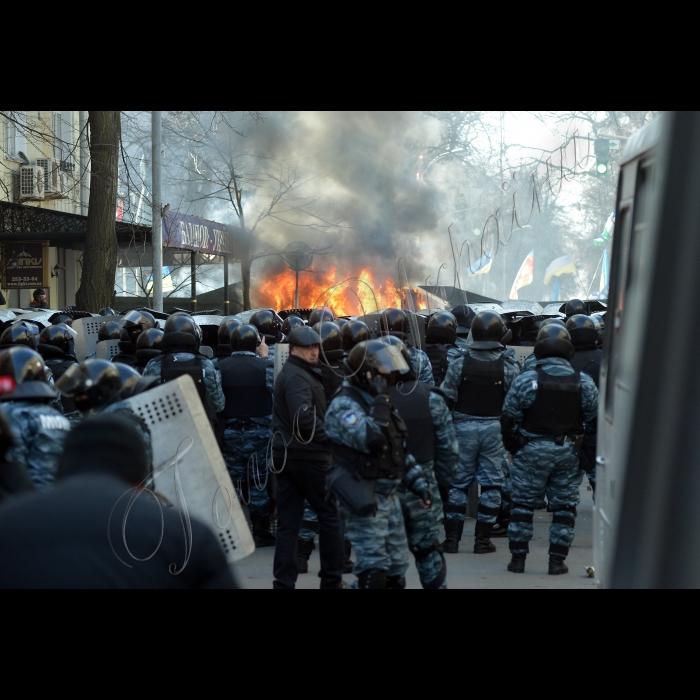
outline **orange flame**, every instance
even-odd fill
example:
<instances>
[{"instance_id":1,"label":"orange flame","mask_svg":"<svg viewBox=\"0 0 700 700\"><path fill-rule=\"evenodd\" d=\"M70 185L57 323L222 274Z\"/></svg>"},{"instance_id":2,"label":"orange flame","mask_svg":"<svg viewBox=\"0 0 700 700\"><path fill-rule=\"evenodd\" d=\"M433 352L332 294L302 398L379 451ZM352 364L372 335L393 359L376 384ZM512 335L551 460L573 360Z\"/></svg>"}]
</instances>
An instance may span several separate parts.
<instances>
[{"instance_id":1,"label":"orange flame","mask_svg":"<svg viewBox=\"0 0 700 700\"><path fill-rule=\"evenodd\" d=\"M330 306L337 316L369 314L383 308L413 308L417 310L426 308L425 296L417 289L400 288L393 279L389 278L378 284L369 269L362 269L359 274L348 273L343 276L338 275L336 267L332 266L326 273L314 273L302 272L299 276L299 308L310 308L325 305ZM270 307L279 310L295 308L295 273L287 269L281 273L265 278L254 295L257 307Z\"/></svg>"}]
</instances>

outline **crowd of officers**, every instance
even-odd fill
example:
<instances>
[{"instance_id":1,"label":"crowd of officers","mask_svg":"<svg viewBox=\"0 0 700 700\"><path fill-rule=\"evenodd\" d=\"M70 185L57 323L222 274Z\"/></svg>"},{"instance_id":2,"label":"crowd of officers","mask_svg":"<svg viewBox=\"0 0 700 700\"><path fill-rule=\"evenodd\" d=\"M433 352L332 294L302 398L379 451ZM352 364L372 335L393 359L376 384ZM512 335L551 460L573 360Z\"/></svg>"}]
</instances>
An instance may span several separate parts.
<instances>
[{"instance_id":1,"label":"crowd of officers","mask_svg":"<svg viewBox=\"0 0 700 700\"><path fill-rule=\"evenodd\" d=\"M75 358L71 316L56 313L42 330L20 318L0 335L0 499L7 502L22 491L52 492L58 474L75 472L75 455L91 455L92 423L109 415L138 438L141 454L121 476L132 485L144 481L153 469L149 427L125 402L130 397L187 373L193 378L240 501L247 506L256 547L275 546L273 588L294 588L299 574L308 572L308 560L319 534L321 588L344 588L343 573L355 573L357 588L403 588L411 552L424 589L447 588L446 554L458 552L467 511L468 491L478 485L480 493L474 536L474 553L494 553L492 538L507 537L512 557L508 571L523 573L536 509L546 507L551 513L549 574L566 574L565 560L573 539L580 484L586 471L595 488L595 444L598 378L604 318L586 315L585 303L572 299L564 317L520 319L517 344L535 346L522 367L516 358L508 324L495 310L476 313L467 305L432 314L425 329L426 351L421 351L417 319L409 310L385 309L372 329L362 320L336 318L328 307L313 310L307 320L293 314L283 319L273 310L259 310L245 323L235 316L222 319L213 359L202 354L202 333L195 319L183 311L170 315L161 327L147 310L133 310L120 317L104 308L99 340L119 340L119 353L110 361L91 357L80 363ZM231 586L220 551L205 585ZM288 344L290 355L275 379L274 354L280 343ZM213 545L202 533L202 550L211 554ZM73 460L66 464L66 443Z\"/></svg>"}]
</instances>

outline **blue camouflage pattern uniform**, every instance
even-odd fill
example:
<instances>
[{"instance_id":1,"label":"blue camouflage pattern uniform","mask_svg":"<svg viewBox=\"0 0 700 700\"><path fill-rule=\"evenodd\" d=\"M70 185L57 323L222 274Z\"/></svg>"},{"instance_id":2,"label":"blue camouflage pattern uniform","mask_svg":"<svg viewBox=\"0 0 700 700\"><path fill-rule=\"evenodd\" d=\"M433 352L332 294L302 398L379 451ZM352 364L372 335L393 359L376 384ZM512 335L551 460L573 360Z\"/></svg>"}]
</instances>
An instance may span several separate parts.
<instances>
[{"instance_id":1,"label":"blue camouflage pattern uniform","mask_svg":"<svg viewBox=\"0 0 700 700\"><path fill-rule=\"evenodd\" d=\"M8 451L7 460L20 462L25 465L35 485L43 491L54 484L58 461L71 426L70 422L59 411L47 404L30 401L3 401L0 407L11 424L17 444Z\"/></svg>"},{"instance_id":2,"label":"blue camouflage pattern uniform","mask_svg":"<svg viewBox=\"0 0 700 700\"><path fill-rule=\"evenodd\" d=\"M222 454L240 501L248 505L252 516L268 516L270 512L270 499L268 489L269 467L267 461L268 446L272 435L272 415L261 417L253 417L249 426L244 429L239 427L235 419L227 421L223 434ZM274 368L271 364L266 369L266 387L271 396L274 396ZM231 356L254 356L265 362L269 358L261 358L253 351L234 351ZM244 497L245 490L248 494L247 504Z\"/></svg>"},{"instance_id":3,"label":"blue camouflage pattern uniform","mask_svg":"<svg viewBox=\"0 0 700 700\"><path fill-rule=\"evenodd\" d=\"M459 462L456 476L451 485L445 516L450 520L465 521L468 498L467 492L478 481L481 487L477 520L486 523L495 523L501 504L501 492L505 479L503 468L504 447L502 442L499 418L473 416L453 411L456 435L459 443ZM521 369L514 357L501 349L487 350L469 350L464 354L480 361L492 362L504 355L504 387L506 393ZM441 388L447 397L456 402L462 380L463 357L451 363Z\"/></svg>"},{"instance_id":4,"label":"blue camouflage pattern uniform","mask_svg":"<svg viewBox=\"0 0 700 700\"><path fill-rule=\"evenodd\" d=\"M406 345L409 354L412 367L417 379L428 384L434 385L435 383L431 363L426 353L422 350L413 346Z\"/></svg>"},{"instance_id":5,"label":"blue camouflage pattern uniform","mask_svg":"<svg viewBox=\"0 0 700 700\"><path fill-rule=\"evenodd\" d=\"M355 575L372 570L387 571L387 577L403 577L409 565L409 551L401 504L397 492L401 479L377 478L375 482L375 493L376 513L372 516L357 516L340 503L339 507L345 526L345 533L356 553L356 560L353 570ZM355 386L367 403L363 406L349 396L337 396L332 399L325 416L325 428L328 438L335 443L342 444L365 454L370 454L367 435L368 431L375 434L381 432L381 428L368 414L373 401L372 396ZM346 379L342 385L347 386L350 382Z\"/></svg>"},{"instance_id":6,"label":"blue camouflage pattern uniform","mask_svg":"<svg viewBox=\"0 0 700 700\"><path fill-rule=\"evenodd\" d=\"M416 566L423 587L427 589L438 588L442 589L447 588L443 570L445 566L443 554L434 547L438 540L443 516L443 506L438 486L443 488L448 487L456 475L459 449L451 413L443 397L435 391L430 392L430 411L435 432L435 459L420 465L432 495L431 505L427 510L421 507L419 498L402 483L399 488L398 493L403 513L409 549L414 554Z\"/></svg>"},{"instance_id":7,"label":"blue camouflage pattern uniform","mask_svg":"<svg viewBox=\"0 0 700 700\"><path fill-rule=\"evenodd\" d=\"M223 410L225 403L225 398L223 392L220 373L209 358L202 357L202 369L204 374L203 381L205 388L212 400L214 408L217 413ZM160 355L150 360L143 371L143 376L154 376L160 378L162 362L164 355ZM194 354L185 352L172 353L177 361L183 362L192 360L195 356Z\"/></svg>"},{"instance_id":8,"label":"blue camouflage pattern uniform","mask_svg":"<svg viewBox=\"0 0 700 700\"><path fill-rule=\"evenodd\" d=\"M524 554L529 551L529 542L533 536L533 512L546 494L553 516L550 528L550 555L566 556L574 537L576 507L580 501L579 489L584 473L579 466L579 459L570 441L558 446L552 438L528 432L518 425L517 431L523 436L538 439L528 443L514 455L511 468L513 506L508 531L511 553ZM525 370L514 382L506 397L503 412L519 424L524 420L524 411L534 403L537 392L538 376L535 370ZM591 432L595 429L589 424L597 417L598 392L594 382L587 374L581 372L581 397L585 432ZM567 360L556 357L548 357L537 361L536 365L552 376L567 376L575 372Z\"/></svg>"},{"instance_id":9,"label":"blue camouflage pattern uniform","mask_svg":"<svg viewBox=\"0 0 700 700\"><path fill-rule=\"evenodd\" d=\"M449 347L447 351L447 359L448 365L456 359L463 355L463 351L456 344Z\"/></svg>"},{"instance_id":10,"label":"blue camouflage pattern uniform","mask_svg":"<svg viewBox=\"0 0 700 700\"><path fill-rule=\"evenodd\" d=\"M462 352L468 351L469 347L467 342L467 338L458 335L455 340L455 344L458 349Z\"/></svg>"},{"instance_id":11,"label":"blue camouflage pattern uniform","mask_svg":"<svg viewBox=\"0 0 700 700\"><path fill-rule=\"evenodd\" d=\"M299 539L303 541L310 542L314 540L318 530L318 517L314 510L311 508L309 503L305 499L304 504L303 518L299 534Z\"/></svg>"}]
</instances>

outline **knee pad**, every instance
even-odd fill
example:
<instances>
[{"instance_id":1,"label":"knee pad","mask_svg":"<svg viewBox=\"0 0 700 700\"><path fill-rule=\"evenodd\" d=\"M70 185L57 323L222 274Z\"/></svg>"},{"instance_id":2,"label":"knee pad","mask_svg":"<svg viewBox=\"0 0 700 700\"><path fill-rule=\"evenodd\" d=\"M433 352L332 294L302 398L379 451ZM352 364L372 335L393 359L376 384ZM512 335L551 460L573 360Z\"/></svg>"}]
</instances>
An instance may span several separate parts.
<instances>
[{"instance_id":1,"label":"knee pad","mask_svg":"<svg viewBox=\"0 0 700 700\"><path fill-rule=\"evenodd\" d=\"M440 571L436 577L429 582L425 582L421 579L421 584L424 589L440 589L446 579L446 570L447 572L446 562L443 554L441 553L442 566Z\"/></svg>"}]
</instances>

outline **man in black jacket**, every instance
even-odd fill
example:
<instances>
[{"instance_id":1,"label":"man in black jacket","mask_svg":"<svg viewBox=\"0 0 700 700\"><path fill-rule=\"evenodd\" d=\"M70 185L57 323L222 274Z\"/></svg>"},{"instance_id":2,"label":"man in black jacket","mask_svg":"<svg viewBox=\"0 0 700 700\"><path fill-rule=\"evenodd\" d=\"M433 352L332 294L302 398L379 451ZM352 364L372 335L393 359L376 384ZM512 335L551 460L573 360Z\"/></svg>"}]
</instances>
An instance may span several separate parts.
<instances>
[{"instance_id":1,"label":"man in black jacket","mask_svg":"<svg viewBox=\"0 0 700 700\"><path fill-rule=\"evenodd\" d=\"M281 470L277 479L277 506L278 510L277 543L274 561L274 589L294 589L298 573L297 545L306 499L317 514L319 522L319 543L321 566L321 588L345 588L342 578L344 556L342 532L339 513L334 498L326 499L325 477L331 458L330 444L325 432L324 423L327 404L322 377L317 367L321 338L313 329L307 326L295 328L289 335L290 355L275 383L273 423L273 454L275 471Z\"/></svg>"},{"instance_id":2,"label":"man in black jacket","mask_svg":"<svg viewBox=\"0 0 700 700\"><path fill-rule=\"evenodd\" d=\"M0 588L237 588L216 535L204 523L188 518L192 536L184 539L180 512L177 507L165 507L140 489L149 473L143 438L135 426L121 416L110 415L87 419L70 433L59 461L56 486L48 493L16 496L0 509Z\"/></svg>"}]
</instances>

